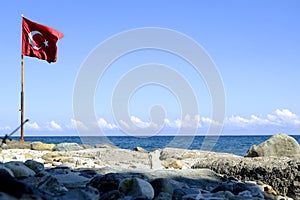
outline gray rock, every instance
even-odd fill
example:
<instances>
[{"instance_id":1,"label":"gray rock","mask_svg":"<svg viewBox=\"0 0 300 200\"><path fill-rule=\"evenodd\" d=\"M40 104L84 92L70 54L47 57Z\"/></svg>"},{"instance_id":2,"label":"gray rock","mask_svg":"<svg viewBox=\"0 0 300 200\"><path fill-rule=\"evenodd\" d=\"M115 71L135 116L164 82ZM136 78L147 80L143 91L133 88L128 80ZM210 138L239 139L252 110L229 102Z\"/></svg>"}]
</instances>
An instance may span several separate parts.
<instances>
[{"instance_id":1,"label":"gray rock","mask_svg":"<svg viewBox=\"0 0 300 200\"><path fill-rule=\"evenodd\" d=\"M155 193L155 197L157 197L160 193L164 192L162 193L167 193L171 195L172 197L173 191L173 187L170 181L170 179L169 179L157 178L159 179L155 179L150 182L150 184L151 184L153 188Z\"/></svg>"},{"instance_id":2,"label":"gray rock","mask_svg":"<svg viewBox=\"0 0 300 200\"><path fill-rule=\"evenodd\" d=\"M172 195L168 193L162 192L158 194L154 199L155 200L172 200Z\"/></svg>"},{"instance_id":3,"label":"gray rock","mask_svg":"<svg viewBox=\"0 0 300 200\"><path fill-rule=\"evenodd\" d=\"M92 187L88 187L84 188L81 189L79 188L69 190L68 192L63 195L60 196L52 199L56 200L69 200L73 199L80 200L99 200L99 194L98 190Z\"/></svg>"},{"instance_id":4,"label":"gray rock","mask_svg":"<svg viewBox=\"0 0 300 200\"><path fill-rule=\"evenodd\" d=\"M182 200L183 196L191 194L198 194L199 192L194 189L188 188L176 188L178 189L174 189L172 199L175 200Z\"/></svg>"},{"instance_id":5,"label":"gray rock","mask_svg":"<svg viewBox=\"0 0 300 200\"><path fill-rule=\"evenodd\" d=\"M0 164L0 176L9 176L14 177L14 175L12 171L8 168L3 165L5 164Z\"/></svg>"},{"instance_id":6,"label":"gray rock","mask_svg":"<svg viewBox=\"0 0 300 200\"><path fill-rule=\"evenodd\" d=\"M59 143L61 144L57 144L53 149L53 151L75 151L81 150L85 149L78 144L76 143Z\"/></svg>"},{"instance_id":7,"label":"gray rock","mask_svg":"<svg viewBox=\"0 0 300 200\"><path fill-rule=\"evenodd\" d=\"M27 194L29 195L36 194L37 192L36 190L26 184L21 182L7 174L2 174L0 177L0 191L5 193L8 194L7 197L8 198L9 196L10 195L17 198L17 199L21 199L21 197ZM2 195L5 196L6 196L6 195Z\"/></svg>"},{"instance_id":8,"label":"gray rock","mask_svg":"<svg viewBox=\"0 0 300 200\"><path fill-rule=\"evenodd\" d=\"M144 153L148 153L149 152L145 149L141 147L138 146L132 149L134 150L132 151L136 151Z\"/></svg>"},{"instance_id":9,"label":"gray rock","mask_svg":"<svg viewBox=\"0 0 300 200\"><path fill-rule=\"evenodd\" d=\"M300 175L299 171L300 161L299 159L293 159L286 157L261 157L251 158L235 157L228 158L224 157L220 158L216 157L212 157L200 160L191 167L194 168L209 168L216 172L222 174L226 174L235 177L239 180L244 181L254 181L261 186L264 183L269 184L278 193L283 196L288 196L297 199L298 192L300 188L294 187L295 181L300 181Z\"/></svg>"},{"instance_id":10,"label":"gray rock","mask_svg":"<svg viewBox=\"0 0 300 200\"><path fill-rule=\"evenodd\" d=\"M100 174L97 173L97 171L90 169L83 169L85 170L81 170L79 171L81 176L87 177L88 178L92 178Z\"/></svg>"},{"instance_id":11,"label":"gray rock","mask_svg":"<svg viewBox=\"0 0 300 200\"><path fill-rule=\"evenodd\" d=\"M151 152L149 152L148 157L149 155L150 168L153 169L162 169L164 168L161 163L160 157L161 153L161 151L157 149L158 150L155 150Z\"/></svg>"},{"instance_id":12,"label":"gray rock","mask_svg":"<svg viewBox=\"0 0 300 200\"><path fill-rule=\"evenodd\" d=\"M34 176L36 174L33 170L26 166L23 162L15 161L10 161L12 162L8 162L4 164L4 166L12 171L15 177L21 177L19 178L23 177Z\"/></svg>"},{"instance_id":13,"label":"gray rock","mask_svg":"<svg viewBox=\"0 0 300 200\"><path fill-rule=\"evenodd\" d=\"M221 184L211 191L213 193L215 193L221 191L229 191L234 194L237 195L238 195L243 192L245 191L249 191L250 193L250 188L247 184L240 182L231 182L227 183L228 182Z\"/></svg>"},{"instance_id":14,"label":"gray rock","mask_svg":"<svg viewBox=\"0 0 300 200\"><path fill-rule=\"evenodd\" d=\"M110 191L106 193L105 193L99 198L102 200L110 200L119 199L124 197L124 194L117 190L113 190L111 191Z\"/></svg>"},{"instance_id":15,"label":"gray rock","mask_svg":"<svg viewBox=\"0 0 300 200\"><path fill-rule=\"evenodd\" d=\"M275 156L279 157L284 156L289 156L293 155L298 154L300 153L300 147L297 141L292 137L285 134L275 134L270 138L257 146L255 145L251 146L247 153L246 157L254 157L271 156Z\"/></svg>"},{"instance_id":16,"label":"gray rock","mask_svg":"<svg viewBox=\"0 0 300 200\"><path fill-rule=\"evenodd\" d=\"M21 142L17 140L7 140L6 146L7 145L6 147L5 145L5 150L6 148L9 149L30 149L31 147L31 143L29 142Z\"/></svg>"},{"instance_id":17,"label":"gray rock","mask_svg":"<svg viewBox=\"0 0 300 200\"><path fill-rule=\"evenodd\" d=\"M108 192L113 190L117 190L121 179L119 175L117 174L107 174L105 175L98 175L93 178L87 185L91 186L97 189L101 192Z\"/></svg>"},{"instance_id":18,"label":"gray rock","mask_svg":"<svg viewBox=\"0 0 300 200\"><path fill-rule=\"evenodd\" d=\"M119 191L125 194L125 195L132 196L134 199L137 198L149 199L150 200L154 198L154 190L151 185L151 184L144 180L139 178L126 178L120 182L119 189Z\"/></svg>"},{"instance_id":19,"label":"gray rock","mask_svg":"<svg viewBox=\"0 0 300 200\"><path fill-rule=\"evenodd\" d=\"M8 194L1 192L0 193L0 200L18 200L18 199Z\"/></svg>"},{"instance_id":20,"label":"gray rock","mask_svg":"<svg viewBox=\"0 0 300 200\"><path fill-rule=\"evenodd\" d=\"M69 167L61 166L63 167L58 167L47 169L45 171L53 175L62 174L66 174L71 173L71 169Z\"/></svg>"},{"instance_id":21,"label":"gray rock","mask_svg":"<svg viewBox=\"0 0 300 200\"><path fill-rule=\"evenodd\" d=\"M97 188L100 192L106 192L114 190L118 190L119 185L122 180L126 178L137 178L146 179L145 175L138 173L130 173L122 172L120 173L108 173L104 175L98 175L93 178L87 185Z\"/></svg>"},{"instance_id":22,"label":"gray rock","mask_svg":"<svg viewBox=\"0 0 300 200\"><path fill-rule=\"evenodd\" d=\"M90 149L95 148L93 146L86 144L81 144L80 146L84 148L85 149Z\"/></svg>"},{"instance_id":23,"label":"gray rock","mask_svg":"<svg viewBox=\"0 0 300 200\"><path fill-rule=\"evenodd\" d=\"M45 191L46 193L51 195L53 196L63 194L67 192L68 190L64 185L58 182L58 180L51 175L47 175L43 177L38 181L37 188L41 190L41 191Z\"/></svg>"},{"instance_id":24,"label":"gray rock","mask_svg":"<svg viewBox=\"0 0 300 200\"><path fill-rule=\"evenodd\" d=\"M117 149L118 147L111 144L97 144L93 147L98 148L104 148L113 149Z\"/></svg>"},{"instance_id":25,"label":"gray rock","mask_svg":"<svg viewBox=\"0 0 300 200\"><path fill-rule=\"evenodd\" d=\"M67 188L69 189L72 188L80 188L85 187L85 185L91 180L88 178L83 176L79 176L79 173L69 172L71 173L65 174L61 174L53 175L54 179L55 177L59 183L63 185Z\"/></svg>"},{"instance_id":26,"label":"gray rock","mask_svg":"<svg viewBox=\"0 0 300 200\"><path fill-rule=\"evenodd\" d=\"M251 192L253 197L260 199L263 199L264 198L264 194L263 193L258 186L252 186L250 189Z\"/></svg>"},{"instance_id":27,"label":"gray rock","mask_svg":"<svg viewBox=\"0 0 300 200\"><path fill-rule=\"evenodd\" d=\"M27 160L24 164L31 169L36 173L40 173L39 172L44 170L44 165L42 163L32 160Z\"/></svg>"}]
</instances>

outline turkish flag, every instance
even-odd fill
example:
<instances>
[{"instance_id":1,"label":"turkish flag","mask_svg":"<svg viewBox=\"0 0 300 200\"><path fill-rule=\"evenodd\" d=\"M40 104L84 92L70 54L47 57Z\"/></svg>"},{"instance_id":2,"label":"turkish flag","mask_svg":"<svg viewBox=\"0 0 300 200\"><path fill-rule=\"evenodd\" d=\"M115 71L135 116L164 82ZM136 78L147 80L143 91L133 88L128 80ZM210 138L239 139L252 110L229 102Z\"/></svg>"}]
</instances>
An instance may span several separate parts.
<instances>
[{"instance_id":1,"label":"turkish flag","mask_svg":"<svg viewBox=\"0 0 300 200\"><path fill-rule=\"evenodd\" d=\"M22 18L22 55L33 57L36 57L40 59L45 60L50 63L56 61L57 57L57 48L56 44L58 40L64 37L64 34L61 33L52 28L33 22L23 17Z\"/></svg>"}]
</instances>

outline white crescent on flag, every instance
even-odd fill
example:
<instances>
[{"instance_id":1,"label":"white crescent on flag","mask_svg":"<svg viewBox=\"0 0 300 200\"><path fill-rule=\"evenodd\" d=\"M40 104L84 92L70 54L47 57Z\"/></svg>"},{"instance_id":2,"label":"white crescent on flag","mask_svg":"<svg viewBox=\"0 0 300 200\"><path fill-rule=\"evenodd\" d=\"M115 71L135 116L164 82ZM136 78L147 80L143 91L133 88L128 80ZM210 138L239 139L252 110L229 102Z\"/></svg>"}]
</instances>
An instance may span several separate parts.
<instances>
[{"instance_id":1,"label":"white crescent on flag","mask_svg":"<svg viewBox=\"0 0 300 200\"><path fill-rule=\"evenodd\" d=\"M38 31L31 31L28 35L29 42L32 47L36 50L39 50L43 47L37 47L35 44L35 43L33 39L34 35L38 34L42 36L43 36L42 33L41 33Z\"/></svg>"}]
</instances>

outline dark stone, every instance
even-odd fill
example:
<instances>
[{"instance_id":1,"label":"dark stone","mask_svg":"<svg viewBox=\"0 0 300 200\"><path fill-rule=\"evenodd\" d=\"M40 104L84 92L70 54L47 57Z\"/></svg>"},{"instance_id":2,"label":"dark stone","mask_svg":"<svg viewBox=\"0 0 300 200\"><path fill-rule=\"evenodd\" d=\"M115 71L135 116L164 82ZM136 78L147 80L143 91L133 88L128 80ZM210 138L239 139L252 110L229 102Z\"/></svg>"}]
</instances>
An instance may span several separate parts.
<instances>
[{"instance_id":1,"label":"dark stone","mask_svg":"<svg viewBox=\"0 0 300 200\"><path fill-rule=\"evenodd\" d=\"M103 175L98 175L91 180L90 181L90 182L86 185L91 186L97 189L98 189L99 192L103 192L105 193L113 190L117 190L120 182L120 177L117 175L111 174L110 174Z\"/></svg>"},{"instance_id":2,"label":"dark stone","mask_svg":"<svg viewBox=\"0 0 300 200\"><path fill-rule=\"evenodd\" d=\"M172 200L172 195L168 193L164 192L162 192L158 194L154 199L155 200Z\"/></svg>"},{"instance_id":3,"label":"dark stone","mask_svg":"<svg viewBox=\"0 0 300 200\"><path fill-rule=\"evenodd\" d=\"M72 189L65 193L65 194L58 197L55 199L64 200L99 200L99 194L98 190L92 187L88 187L84 188L78 188Z\"/></svg>"},{"instance_id":4,"label":"dark stone","mask_svg":"<svg viewBox=\"0 0 300 200\"><path fill-rule=\"evenodd\" d=\"M157 196L162 192L170 194L172 197L173 191L173 187L171 183L170 184L170 179L169 179L157 178L159 179L155 179L150 182L150 184L151 184L153 188L155 193L155 197Z\"/></svg>"},{"instance_id":5,"label":"dark stone","mask_svg":"<svg viewBox=\"0 0 300 200\"><path fill-rule=\"evenodd\" d=\"M235 195L237 195L241 192L245 191L246 190L250 190L250 188L247 184L239 182L226 182L228 183L223 183L212 190L211 192L214 193L221 191L229 191Z\"/></svg>"},{"instance_id":6,"label":"dark stone","mask_svg":"<svg viewBox=\"0 0 300 200\"><path fill-rule=\"evenodd\" d=\"M199 192L193 189L189 188L177 188L179 189L174 189L173 193L172 200L182 200L182 197L188 194L198 194Z\"/></svg>"},{"instance_id":7,"label":"dark stone","mask_svg":"<svg viewBox=\"0 0 300 200\"><path fill-rule=\"evenodd\" d=\"M32 188L24 183L23 183L19 181L7 174L1 174L0 179L0 191L8 194L17 198L21 198L23 196L21 195L27 194L32 195L30 194L35 194L38 192Z\"/></svg>"},{"instance_id":8,"label":"dark stone","mask_svg":"<svg viewBox=\"0 0 300 200\"><path fill-rule=\"evenodd\" d=\"M127 196L132 196L132 198L138 200L138 199L142 200L152 200L154 197L154 190L150 183L142 179L138 178L127 178L125 179L124 179L120 182L118 190L123 193Z\"/></svg>"},{"instance_id":9,"label":"dark stone","mask_svg":"<svg viewBox=\"0 0 300 200\"><path fill-rule=\"evenodd\" d=\"M97 171L90 169L85 169L80 171L80 175L88 178L92 178L100 174L97 173Z\"/></svg>"},{"instance_id":10,"label":"dark stone","mask_svg":"<svg viewBox=\"0 0 300 200\"><path fill-rule=\"evenodd\" d=\"M100 198L102 200L117 200L124 197L125 195L119 191L117 190L114 190L107 192L103 194Z\"/></svg>"},{"instance_id":11,"label":"dark stone","mask_svg":"<svg viewBox=\"0 0 300 200\"><path fill-rule=\"evenodd\" d=\"M60 166L62 167L58 167L47 169L45 171L51 174L67 174L71 172L71 169L70 168L65 166Z\"/></svg>"},{"instance_id":12,"label":"dark stone","mask_svg":"<svg viewBox=\"0 0 300 200\"><path fill-rule=\"evenodd\" d=\"M138 178L147 179L143 174L137 173L129 173L125 174L119 173L107 173L109 174L102 175L98 175L93 178L87 185L97 188L100 192L107 192L113 190L118 190L119 185L121 180L127 178Z\"/></svg>"},{"instance_id":13,"label":"dark stone","mask_svg":"<svg viewBox=\"0 0 300 200\"><path fill-rule=\"evenodd\" d=\"M39 172L44 170L44 166L43 164L33 160L27 160L25 163L25 165L31 169L36 173L40 173Z\"/></svg>"}]
</instances>

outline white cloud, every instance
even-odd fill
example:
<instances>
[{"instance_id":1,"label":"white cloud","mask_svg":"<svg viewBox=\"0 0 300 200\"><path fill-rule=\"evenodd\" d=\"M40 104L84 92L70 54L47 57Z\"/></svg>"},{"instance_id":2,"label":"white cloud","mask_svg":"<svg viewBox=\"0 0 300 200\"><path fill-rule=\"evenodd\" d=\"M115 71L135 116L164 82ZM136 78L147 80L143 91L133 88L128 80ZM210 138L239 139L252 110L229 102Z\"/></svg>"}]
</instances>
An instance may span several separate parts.
<instances>
[{"instance_id":1,"label":"white cloud","mask_svg":"<svg viewBox=\"0 0 300 200\"><path fill-rule=\"evenodd\" d=\"M201 127L201 119L199 115L196 115L192 117L191 116L187 114L183 119L175 119L174 121L168 120L170 119L165 119L164 121L166 126L170 127L171 128L194 128Z\"/></svg>"},{"instance_id":2,"label":"white cloud","mask_svg":"<svg viewBox=\"0 0 300 200\"><path fill-rule=\"evenodd\" d=\"M104 129L108 129L112 130L113 129L117 129L118 127L114 124L109 123L105 120L102 118L100 118L97 122L99 127Z\"/></svg>"},{"instance_id":3,"label":"white cloud","mask_svg":"<svg viewBox=\"0 0 300 200\"><path fill-rule=\"evenodd\" d=\"M55 131L62 131L62 127L54 121L52 119L52 121L47 123L46 127L48 130Z\"/></svg>"},{"instance_id":4,"label":"white cloud","mask_svg":"<svg viewBox=\"0 0 300 200\"><path fill-rule=\"evenodd\" d=\"M78 128L76 129L88 130L88 128L85 124L84 126L84 123L78 120L72 119L71 120L71 124L72 124L71 128L75 129Z\"/></svg>"},{"instance_id":5,"label":"white cloud","mask_svg":"<svg viewBox=\"0 0 300 200\"><path fill-rule=\"evenodd\" d=\"M35 130L39 130L40 128L40 127L37 122L28 122L28 124L27 122L25 126L29 128L30 129Z\"/></svg>"},{"instance_id":6,"label":"white cloud","mask_svg":"<svg viewBox=\"0 0 300 200\"><path fill-rule=\"evenodd\" d=\"M119 122L122 127L126 129L129 129L131 127L127 124L129 123L127 123L123 120L120 120Z\"/></svg>"},{"instance_id":7,"label":"white cloud","mask_svg":"<svg viewBox=\"0 0 300 200\"><path fill-rule=\"evenodd\" d=\"M257 126L262 125L283 126L295 126L300 125L300 120L298 116L287 109L279 110L281 109L277 109L271 114L267 114L265 118L259 117L255 115L251 115L249 118L245 118L240 116L232 116L228 118L225 119L225 124L231 126L242 127Z\"/></svg>"},{"instance_id":8,"label":"white cloud","mask_svg":"<svg viewBox=\"0 0 300 200\"><path fill-rule=\"evenodd\" d=\"M151 123L142 121L140 118L133 116L132 115L130 119L132 123L141 128L149 128L149 127Z\"/></svg>"}]
</instances>

